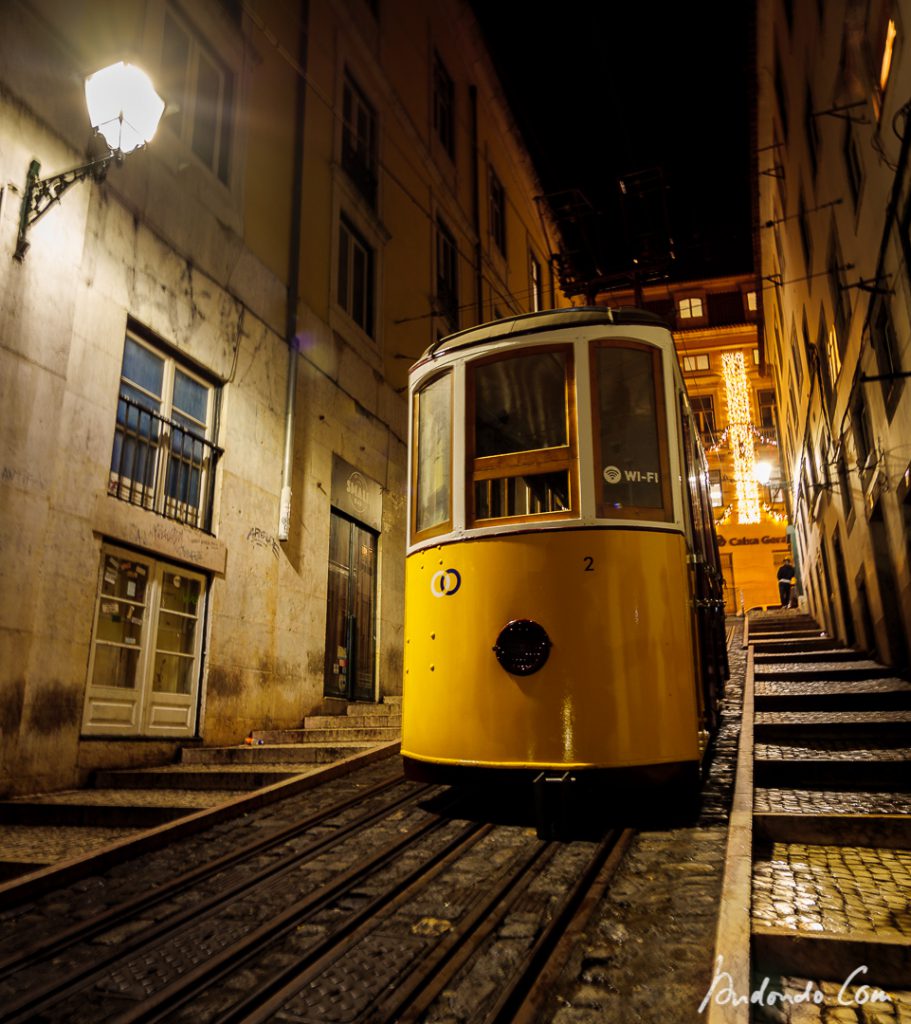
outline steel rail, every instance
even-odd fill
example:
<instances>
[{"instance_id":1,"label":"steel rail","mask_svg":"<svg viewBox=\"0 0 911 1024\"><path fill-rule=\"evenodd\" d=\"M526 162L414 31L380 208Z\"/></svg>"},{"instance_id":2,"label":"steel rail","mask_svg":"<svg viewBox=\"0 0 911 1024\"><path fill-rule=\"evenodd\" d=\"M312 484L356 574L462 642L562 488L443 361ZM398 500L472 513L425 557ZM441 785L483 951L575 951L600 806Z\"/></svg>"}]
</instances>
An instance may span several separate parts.
<instances>
[{"instance_id":1,"label":"steel rail","mask_svg":"<svg viewBox=\"0 0 911 1024\"><path fill-rule=\"evenodd\" d=\"M391 996L374 1007L372 1012L364 1019L363 1024L400 1024L417 1021L445 987L502 922L511 907L526 891L533 880L539 876L558 851L560 844L555 841L539 841L529 854L522 858L491 893L482 895L459 927L448 933L433 951L403 983L399 983Z\"/></svg>"},{"instance_id":2,"label":"steel rail","mask_svg":"<svg viewBox=\"0 0 911 1024\"><path fill-rule=\"evenodd\" d=\"M188 923L195 925L203 918L214 914L239 896L249 893L276 876L294 869L316 856L321 855L384 818L392 811L416 802L434 787L425 786L378 808L335 833L314 841L297 853L263 869L230 887L164 919L135 938L124 942L112 953L94 957L90 964L75 968L65 975L59 975L43 986L31 987L20 997L5 1000L3 1022L30 1021L37 1010L86 985L94 978L100 977L109 966L177 932ZM322 821L337 814L340 804L324 813L313 816ZM229 860L228 867L241 861L230 854L218 860ZM301 832L303 825L298 825L282 831L293 834ZM358 803L359 799L345 801L345 807ZM98 934L104 929L100 925L92 934ZM49 952L57 953L53 944ZM258 842L250 845L258 847L262 844ZM76 941L67 942L67 948Z\"/></svg>"},{"instance_id":3,"label":"steel rail","mask_svg":"<svg viewBox=\"0 0 911 1024\"><path fill-rule=\"evenodd\" d=\"M383 920L400 907L494 829L492 824L471 823L448 844L425 863L417 867L388 891L381 894L312 949L253 991L226 1013L218 1015L219 1024L249 1024L268 1020L281 1005L298 992L327 966L374 929L378 920Z\"/></svg>"},{"instance_id":4,"label":"steel rail","mask_svg":"<svg viewBox=\"0 0 911 1024\"><path fill-rule=\"evenodd\" d=\"M197 997L200 989L216 983L237 970L262 951L263 946L304 923L308 916L318 911L375 872L393 861L409 848L449 824L448 819L437 817L426 822L402 838L388 844L372 856L344 872L312 893L292 904L270 922L257 928L204 963L182 975L178 979L151 995L139 1005L111 1019L109 1024L149 1024L156 1021L171 1021L176 1009Z\"/></svg>"},{"instance_id":5,"label":"steel rail","mask_svg":"<svg viewBox=\"0 0 911 1024\"><path fill-rule=\"evenodd\" d=\"M484 1024L534 1024L545 1002L594 910L604 895L636 833L633 828L612 833L602 842L589 864L565 898L558 912L530 950L520 976L502 994L494 1008L485 1017Z\"/></svg>"},{"instance_id":6,"label":"steel rail","mask_svg":"<svg viewBox=\"0 0 911 1024\"><path fill-rule=\"evenodd\" d=\"M563 953L570 940L561 946L561 941L584 907L590 913L620 861L634 832L612 830L598 846L585 869L561 902L549 925L543 931L525 958L525 964L503 992L494 1007L483 1019L486 1024L495 1021L499 1024L511 1021L516 1007L531 998L536 974ZM414 1024L421 1020L439 996L500 925L512 902L520 893L515 891L509 901L504 900L492 909L481 927L476 930L443 970L432 968L421 989L407 996L407 1002L380 1007L369 1019L369 1024Z\"/></svg>"},{"instance_id":7,"label":"steel rail","mask_svg":"<svg viewBox=\"0 0 911 1024\"><path fill-rule=\"evenodd\" d=\"M466 939L480 929L486 932L485 926L498 906L509 904L521 895L532 879L531 869L539 861L548 862L556 852L558 844L538 842L531 849L504 870L494 891L482 893L472 904L458 928L448 932L411 975L397 986L392 999L396 1005L388 1010L376 1008L364 1021L384 1020L393 1021L404 1020L399 1011L435 977L445 970L446 963L464 944ZM271 1019L279 1009L371 932L387 917L449 864L454 857L448 856L445 864L441 862L430 876L419 869L410 885L384 906L383 911L368 918L337 947L326 949L302 971L289 973L289 981L265 1002L257 1006L240 1005L228 1016L219 1016L219 1024L260 1024ZM485 834L494 827L485 825ZM115 1024L127 1024L118 1020Z\"/></svg>"}]
</instances>

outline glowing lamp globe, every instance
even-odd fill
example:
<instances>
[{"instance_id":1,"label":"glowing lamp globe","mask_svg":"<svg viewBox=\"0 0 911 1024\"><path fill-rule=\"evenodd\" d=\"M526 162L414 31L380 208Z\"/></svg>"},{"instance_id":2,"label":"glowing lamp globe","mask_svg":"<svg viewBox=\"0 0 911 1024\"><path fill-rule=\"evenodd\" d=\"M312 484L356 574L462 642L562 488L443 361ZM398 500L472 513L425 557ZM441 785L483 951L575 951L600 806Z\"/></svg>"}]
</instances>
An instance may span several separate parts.
<instances>
[{"instance_id":1,"label":"glowing lamp globe","mask_svg":"<svg viewBox=\"0 0 911 1024\"><path fill-rule=\"evenodd\" d=\"M153 138L164 109L164 101L156 92L149 77L135 65L118 62L89 76L85 83L86 102L92 126L103 136L113 153L126 154L147 143Z\"/></svg>"},{"instance_id":2,"label":"glowing lamp globe","mask_svg":"<svg viewBox=\"0 0 911 1024\"><path fill-rule=\"evenodd\" d=\"M763 485L767 485L771 477L772 467L770 463L763 461L757 463L754 468L754 473L756 481Z\"/></svg>"}]
</instances>

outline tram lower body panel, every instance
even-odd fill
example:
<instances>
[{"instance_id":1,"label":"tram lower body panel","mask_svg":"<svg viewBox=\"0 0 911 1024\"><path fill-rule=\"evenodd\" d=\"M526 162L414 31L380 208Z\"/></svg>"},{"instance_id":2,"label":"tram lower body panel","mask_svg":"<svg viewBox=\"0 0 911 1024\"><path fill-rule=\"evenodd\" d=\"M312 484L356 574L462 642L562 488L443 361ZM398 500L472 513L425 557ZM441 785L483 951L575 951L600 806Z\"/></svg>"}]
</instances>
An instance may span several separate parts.
<instances>
[{"instance_id":1,"label":"tram lower body panel","mask_svg":"<svg viewBox=\"0 0 911 1024\"><path fill-rule=\"evenodd\" d=\"M413 775L428 775L421 768L615 769L698 764L701 756L698 670L694 648L693 605L684 538L680 534L648 530L582 529L496 536L425 549L409 556L406 568L406 626L402 753ZM550 644L545 664L526 676L502 668L494 649L507 623L528 619L543 629Z\"/></svg>"}]
</instances>

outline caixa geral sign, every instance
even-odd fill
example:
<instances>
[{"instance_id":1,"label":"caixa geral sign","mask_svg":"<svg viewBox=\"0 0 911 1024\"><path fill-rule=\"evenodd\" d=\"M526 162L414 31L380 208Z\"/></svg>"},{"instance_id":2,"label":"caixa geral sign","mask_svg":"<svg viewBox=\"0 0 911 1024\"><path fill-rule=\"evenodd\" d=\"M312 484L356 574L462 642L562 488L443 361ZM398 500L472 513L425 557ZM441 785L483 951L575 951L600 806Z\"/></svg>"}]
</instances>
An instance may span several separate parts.
<instances>
[{"instance_id":1,"label":"caixa geral sign","mask_svg":"<svg viewBox=\"0 0 911 1024\"><path fill-rule=\"evenodd\" d=\"M731 546L754 545L787 545L788 541L786 536L771 536L765 535L760 538L754 537L740 537L726 538L719 534L718 539L719 546L724 546L729 543Z\"/></svg>"}]
</instances>

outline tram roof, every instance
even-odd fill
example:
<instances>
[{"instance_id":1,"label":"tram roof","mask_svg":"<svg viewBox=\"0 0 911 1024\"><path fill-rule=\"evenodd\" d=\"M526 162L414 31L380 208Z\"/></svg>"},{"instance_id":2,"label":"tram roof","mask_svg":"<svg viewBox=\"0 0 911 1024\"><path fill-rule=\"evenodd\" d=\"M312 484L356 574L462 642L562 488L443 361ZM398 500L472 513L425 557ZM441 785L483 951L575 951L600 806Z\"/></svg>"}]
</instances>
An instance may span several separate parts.
<instances>
[{"instance_id":1,"label":"tram roof","mask_svg":"<svg viewBox=\"0 0 911 1024\"><path fill-rule=\"evenodd\" d=\"M541 311L498 320L449 335L434 343L422 354L419 363L450 351L482 344L490 341L521 337L529 334L573 326L607 325L618 326L658 326L671 330L666 320L652 312L632 307L585 306Z\"/></svg>"}]
</instances>

